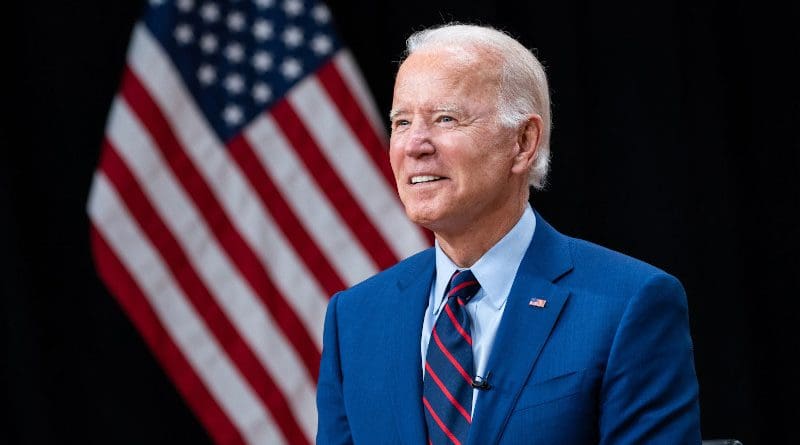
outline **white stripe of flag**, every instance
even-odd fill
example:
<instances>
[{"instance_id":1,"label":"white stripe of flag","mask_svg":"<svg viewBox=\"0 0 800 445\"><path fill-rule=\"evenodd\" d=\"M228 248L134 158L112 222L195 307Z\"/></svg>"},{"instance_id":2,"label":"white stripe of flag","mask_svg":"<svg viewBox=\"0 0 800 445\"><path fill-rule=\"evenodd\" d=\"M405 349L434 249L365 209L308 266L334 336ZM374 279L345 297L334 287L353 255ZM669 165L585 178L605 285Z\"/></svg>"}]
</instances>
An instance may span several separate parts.
<instances>
[{"instance_id":1,"label":"white stripe of flag","mask_svg":"<svg viewBox=\"0 0 800 445\"><path fill-rule=\"evenodd\" d=\"M149 137L122 100L117 100L112 110L108 131L108 137L137 179L149 199L179 242L196 271L228 317L274 379L284 393L294 395L287 399L309 438L313 438L316 430L316 417L307 413L315 413L314 392L315 382L309 381L300 360L280 331L275 329L276 323L262 305L211 235L204 221L156 152Z\"/></svg>"},{"instance_id":2,"label":"white stripe of flag","mask_svg":"<svg viewBox=\"0 0 800 445\"><path fill-rule=\"evenodd\" d=\"M226 145L199 106L166 49L142 21L133 31L127 61L130 72L110 110L103 161L96 173L88 205L101 277L106 280L120 279L120 283L105 282L116 294L215 440L264 444L313 442L316 431L315 379L325 310L330 292L356 283L377 272L380 265L409 256L429 244L422 231L407 220L391 185L376 164L384 161L378 148L364 145L386 144L384 125L351 54L344 48L322 63L328 70L321 78L311 73L286 93L283 116L268 109L248 122ZM319 167L310 161L318 151L330 168L325 184L342 184L343 191L321 187ZM295 129L307 130L315 147L300 147ZM277 195L266 195L259 178L270 181ZM183 361L173 364L165 357L176 349ZM363 115L343 116L342 112L357 106ZM151 10L167 11L171 4L152 3ZM163 157L170 153L181 158L187 165ZM169 345L159 344L158 335L169 335ZM367 122L377 137L363 134ZM347 208L367 218L357 222ZM168 134L154 132L161 124Z\"/></svg>"},{"instance_id":3,"label":"white stripe of flag","mask_svg":"<svg viewBox=\"0 0 800 445\"><path fill-rule=\"evenodd\" d=\"M173 281L160 257L121 204L117 193L102 174L97 174L95 178L89 204L89 213L93 222L139 285L144 290L150 304L161 320L164 327L179 347L214 398L250 443L284 443L269 413L264 409L216 341L209 333L202 320Z\"/></svg>"}]
</instances>

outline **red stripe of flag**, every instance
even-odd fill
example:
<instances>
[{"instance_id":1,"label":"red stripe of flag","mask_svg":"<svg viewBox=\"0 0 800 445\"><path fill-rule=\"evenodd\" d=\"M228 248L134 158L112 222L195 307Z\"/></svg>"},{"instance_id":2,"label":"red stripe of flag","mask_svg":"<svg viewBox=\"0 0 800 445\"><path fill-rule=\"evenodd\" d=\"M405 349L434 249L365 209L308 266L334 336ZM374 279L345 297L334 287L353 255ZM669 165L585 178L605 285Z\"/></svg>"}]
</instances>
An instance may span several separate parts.
<instances>
[{"instance_id":1,"label":"red stripe of flag","mask_svg":"<svg viewBox=\"0 0 800 445\"><path fill-rule=\"evenodd\" d=\"M229 152L250 181L251 187L255 190L286 237L292 244L295 252L299 254L308 269L322 286L328 296L342 290L346 287L343 281L335 271L284 199L244 136L241 133L228 142Z\"/></svg>"},{"instance_id":2,"label":"red stripe of flag","mask_svg":"<svg viewBox=\"0 0 800 445\"><path fill-rule=\"evenodd\" d=\"M200 420L207 428L215 442L227 444L245 444L242 437L207 389L181 351L164 328L141 289L130 275L96 227L92 225L90 229L90 235L94 260L99 274L119 303L127 313L178 389Z\"/></svg>"},{"instance_id":3,"label":"red stripe of flag","mask_svg":"<svg viewBox=\"0 0 800 445\"><path fill-rule=\"evenodd\" d=\"M345 119L365 150L372 160L376 168L383 176L391 187L395 188L395 180L388 159L387 148L376 133L372 125L344 80L331 59L318 70L317 75L321 84L338 109L341 116Z\"/></svg>"},{"instance_id":4,"label":"red stripe of flag","mask_svg":"<svg viewBox=\"0 0 800 445\"><path fill-rule=\"evenodd\" d=\"M270 112L280 128L306 166L319 187L334 205L344 221L348 222L352 231L370 254L380 269L388 268L399 260L394 255L390 247L378 232L352 195L324 156L303 122L297 115L286 99L282 99L274 105Z\"/></svg>"},{"instance_id":5,"label":"red stripe of flag","mask_svg":"<svg viewBox=\"0 0 800 445\"><path fill-rule=\"evenodd\" d=\"M149 94L130 69L126 69L123 86L120 92L153 137L164 158L183 187L192 198L216 238L252 288L268 308L277 324L294 347L304 364L306 370L312 381L316 381L320 359L320 351L294 312L277 290L257 256L242 237L228 217L213 193L178 141L162 113Z\"/></svg>"},{"instance_id":6,"label":"red stripe of flag","mask_svg":"<svg viewBox=\"0 0 800 445\"><path fill-rule=\"evenodd\" d=\"M216 302L194 269L188 258L169 228L165 225L142 190L138 182L110 143L105 141L100 167L118 192L129 212L154 246L186 296L198 312L252 388L275 418L285 437L290 441L306 441L305 436L292 416L288 404L278 388L274 384L274 379L261 364Z\"/></svg>"},{"instance_id":7,"label":"red stripe of flag","mask_svg":"<svg viewBox=\"0 0 800 445\"><path fill-rule=\"evenodd\" d=\"M388 157L388 148L376 132L362 108L342 77L335 64L332 60L324 65L317 71L317 76L321 84L346 121L377 168L390 186L393 191L396 187L395 180ZM419 227L423 234L429 243L433 244L434 239L432 231Z\"/></svg>"}]
</instances>

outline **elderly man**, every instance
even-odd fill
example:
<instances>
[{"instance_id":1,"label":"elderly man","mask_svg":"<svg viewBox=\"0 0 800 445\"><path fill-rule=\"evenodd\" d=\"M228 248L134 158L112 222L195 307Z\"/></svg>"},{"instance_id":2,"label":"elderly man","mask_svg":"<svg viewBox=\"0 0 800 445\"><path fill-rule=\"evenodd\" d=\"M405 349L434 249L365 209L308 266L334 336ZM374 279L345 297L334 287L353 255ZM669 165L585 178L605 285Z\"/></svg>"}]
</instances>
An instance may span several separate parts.
<instances>
[{"instance_id":1,"label":"elderly man","mask_svg":"<svg viewBox=\"0 0 800 445\"><path fill-rule=\"evenodd\" d=\"M592 244L560 234L528 205L529 185L542 188L549 159L550 106L546 79L541 65L529 51L508 35L488 27L450 25L421 31L409 37L407 56L397 73L391 115L390 159L401 199L411 220L435 232L436 247L422 252L337 295L329 302L318 388L319 444L661 444L700 444L698 393L684 290L675 278L650 265Z\"/></svg>"}]
</instances>

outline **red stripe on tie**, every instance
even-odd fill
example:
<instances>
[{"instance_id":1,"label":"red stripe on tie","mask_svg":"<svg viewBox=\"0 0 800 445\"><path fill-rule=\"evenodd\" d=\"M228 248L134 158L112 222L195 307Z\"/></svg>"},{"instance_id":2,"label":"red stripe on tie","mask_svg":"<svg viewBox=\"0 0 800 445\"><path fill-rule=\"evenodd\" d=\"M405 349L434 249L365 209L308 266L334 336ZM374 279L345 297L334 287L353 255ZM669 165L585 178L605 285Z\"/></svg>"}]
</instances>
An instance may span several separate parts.
<instances>
[{"instance_id":1,"label":"red stripe on tie","mask_svg":"<svg viewBox=\"0 0 800 445\"><path fill-rule=\"evenodd\" d=\"M432 331L435 342L443 353L467 382L471 385L472 379L466 372L460 364L449 352L443 344L440 339L437 333L435 327L433 331Z\"/></svg>"},{"instance_id":2,"label":"red stripe on tie","mask_svg":"<svg viewBox=\"0 0 800 445\"><path fill-rule=\"evenodd\" d=\"M426 363L425 367L428 374L434 381L448 399L453 405L461 414L467 422L471 424L471 416L461 404L453 396L449 391L429 364L430 363Z\"/></svg>"},{"instance_id":3,"label":"red stripe on tie","mask_svg":"<svg viewBox=\"0 0 800 445\"><path fill-rule=\"evenodd\" d=\"M467 342L470 345L472 345L472 340L470 335L465 331L456 318L449 306L445 304L445 310L448 316L452 322L456 329Z\"/></svg>"},{"instance_id":4,"label":"red stripe on tie","mask_svg":"<svg viewBox=\"0 0 800 445\"><path fill-rule=\"evenodd\" d=\"M457 445L461 445L460 441L459 441L447 427L435 412L428 401L424 396L423 398L423 403L426 408L431 416L444 433L453 443Z\"/></svg>"},{"instance_id":5,"label":"red stripe on tie","mask_svg":"<svg viewBox=\"0 0 800 445\"><path fill-rule=\"evenodd\" d=\"M458 285L450 290L447 295L449 297L459 290L471 285L477 285L479 281L473 280L471 281L467 281Z\"/></svg>"}]
</instances>

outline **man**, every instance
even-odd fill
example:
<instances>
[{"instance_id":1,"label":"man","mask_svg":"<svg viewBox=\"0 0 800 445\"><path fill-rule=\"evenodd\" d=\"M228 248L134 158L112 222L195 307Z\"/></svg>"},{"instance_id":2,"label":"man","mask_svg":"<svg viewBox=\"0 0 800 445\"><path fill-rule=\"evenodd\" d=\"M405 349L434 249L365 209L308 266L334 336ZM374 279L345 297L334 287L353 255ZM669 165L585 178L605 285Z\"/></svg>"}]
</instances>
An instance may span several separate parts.
<instances>
[{"instance_id":1,"label":"man","mask_svg":"<svg viewBox=\"0 0 800 445\"><path fill-rule=\"evenodd\" d=\"M537 59L516 40L491 28L463 25L449 25L420 32L408 39L408 55L397 73L391 116L390 159L401 200L410 219L435 232L436 245L333 297L328 307L318 388L319 444L597 444L700 444L698 393L684 290L675 278L645 263L559 233L529 207L529 184L541 189L549 161L550 105L545 75Z\"/></svg>"}]
</instances>

